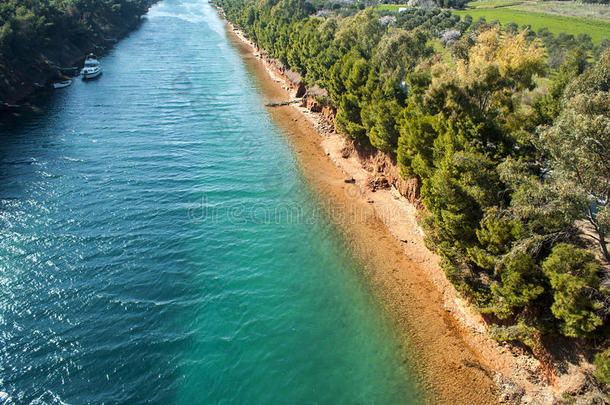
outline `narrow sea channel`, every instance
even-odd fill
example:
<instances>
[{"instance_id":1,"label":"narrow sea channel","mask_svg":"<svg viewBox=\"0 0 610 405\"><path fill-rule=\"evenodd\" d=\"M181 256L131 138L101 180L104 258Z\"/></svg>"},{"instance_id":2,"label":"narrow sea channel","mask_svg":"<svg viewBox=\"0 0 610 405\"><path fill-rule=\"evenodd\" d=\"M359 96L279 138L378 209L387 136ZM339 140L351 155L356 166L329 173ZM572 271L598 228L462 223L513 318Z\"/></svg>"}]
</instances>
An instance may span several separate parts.
<instances>
[{"instance_id":1,"label":"narrow sea channel","mask_svg":"<svg viewBox=\"0 0 610 405\"><path fill-rule=\"evenodd\" d=\"M289 145L262 105L260 88L227 38L222 21L206 0L165 0L152 8L142 26L101 60L105 74L97 80L57 90L42 112L29 115L0 128L0 380L1 404L419 404L415 380L408 364L403 364L399 338L359 274L357 262L320 208L320 196L313 194L300 174Z\"/></svg>"}]
</instances>

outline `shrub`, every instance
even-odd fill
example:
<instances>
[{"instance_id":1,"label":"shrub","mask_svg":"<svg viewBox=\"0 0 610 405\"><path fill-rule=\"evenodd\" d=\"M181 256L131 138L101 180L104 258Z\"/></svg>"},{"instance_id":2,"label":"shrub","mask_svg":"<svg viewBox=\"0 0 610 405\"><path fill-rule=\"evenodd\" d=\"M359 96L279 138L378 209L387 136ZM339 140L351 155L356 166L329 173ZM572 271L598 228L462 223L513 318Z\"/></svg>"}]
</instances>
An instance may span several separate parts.
<instances>
[{"instance_id":1,"label":"shrub","mask_svg":"<svg viewBox=\"0 0 610 405\"><path fill-rule=\"evenodd\" d=\"M554 301L551 308L553 315L562 322L560 328L564 335L574 337L581 337L586 336L597 329L604 322L597 313L600 308L600 304L597 299L599 295L599 281L598 274L600 267L593 255L589 252L561 242L553 248L552 252L542 264L544 274L548 277L554 293L553 297Z\"/></svg>"},{"instance_id":2,"label":"shrub","mask_svg":"<svg viewBox=\"0 0 610 405\"><path fill-rule=\"evenodd\" d=\"M595 355L594 364L597 368L595 376L598 381L603 384L610 386L610 348L609 348Z\"/></svg>"}]
</instances>

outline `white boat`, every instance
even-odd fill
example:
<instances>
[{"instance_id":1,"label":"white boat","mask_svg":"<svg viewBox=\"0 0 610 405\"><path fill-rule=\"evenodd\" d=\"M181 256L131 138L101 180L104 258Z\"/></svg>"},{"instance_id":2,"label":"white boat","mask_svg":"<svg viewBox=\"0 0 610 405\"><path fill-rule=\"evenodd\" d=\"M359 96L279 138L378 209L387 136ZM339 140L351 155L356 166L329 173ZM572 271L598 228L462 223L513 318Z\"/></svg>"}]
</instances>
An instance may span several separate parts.
<instances>
[{"instance_id":1,"label":"white boat","mask_svg":"<svg viewBox=\"0 0 610 405\"><path fill-rule=\"evenodd\" d=\"M95 78L102 74L102 69L100 63L94 54L89 54L86 59L83 68L81 72L84 80L91 79Z\"/></svg>"},{"instance_id":2,"label":"white boat","mask_svg":"<svg viewBox=\"0 0 610 405\"><path fill-rule=\"evenodd\" d=\"M66 81L57 82L53 83L53 88L55 89L59 89L67 87L71 85L72 84L72 80L64 80Z\"/></svg>"}]
</instances>

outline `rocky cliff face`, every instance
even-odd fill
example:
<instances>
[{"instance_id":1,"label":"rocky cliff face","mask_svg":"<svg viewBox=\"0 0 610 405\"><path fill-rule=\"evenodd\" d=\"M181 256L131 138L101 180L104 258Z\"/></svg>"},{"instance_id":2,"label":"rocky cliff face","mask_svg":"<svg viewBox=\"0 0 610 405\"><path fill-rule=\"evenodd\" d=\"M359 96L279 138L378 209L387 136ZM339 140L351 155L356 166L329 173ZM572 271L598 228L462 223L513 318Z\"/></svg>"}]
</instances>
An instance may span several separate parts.
<instances>
[{"instance_id":1,"label":"rocky cliff face","mask_svg":"<svg viewBox=\"0 0 610 405\"><path fill-rule=\"evenodd\" d=\"M294 91L296 97L300 98L304 96L306 92L306 88L299 73L287 69L282 62L277 59L268 57L267 52L263 50L256 54L264 63L268 71L273 75L279 76L284 82L288 86L288 90Z\"/></svg>"},{"instance_id":2,"label":"rocky cliff face","mask_svg":"<svg viewBox=\"0 0 610 405\"><path fill-rule=\"evenodd\" d=\"M400 194L419 209L423 209L420 193L421 184L417 178L404 179L401 175L395 160L383 152L372 148L367 148L360 146L355 141L349 141L342 152L344 158L352 156L356 156L366 171L370 174L366 186L372 191L394 187Z\"/></svg>"},{"instance_id":3,"label":"rocky cliff face","mask_svg":"<svg viewBox=\"0 0 610 405\"><path fill-rule=\"evenodd\" d=\"M422 210L423 206L420 195L421 184L417 178L404 179L401 175L395 159L376 149L364 147L352 140L346 144L342 152L343 159L352 156L357 157L363 167L369 174L369 178L367 182L367 187L373 191L393 187L404 197L418 208ZM334 121L335 123L336 109L330 106L322 106L310 92L308 88L302 101L301 106L306 108L311 112L320 114L325 127L323 129L330 132L335 132Z\"/></svg>"}]
</instances>

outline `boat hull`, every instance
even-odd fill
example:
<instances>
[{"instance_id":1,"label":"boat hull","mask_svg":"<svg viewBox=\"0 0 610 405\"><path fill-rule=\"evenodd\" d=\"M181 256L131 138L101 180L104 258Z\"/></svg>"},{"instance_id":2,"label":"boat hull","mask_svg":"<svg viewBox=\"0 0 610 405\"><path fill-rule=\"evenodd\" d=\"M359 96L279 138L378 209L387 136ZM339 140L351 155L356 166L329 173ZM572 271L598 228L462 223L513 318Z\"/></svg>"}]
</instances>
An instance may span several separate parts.
<instances>
[{"instance_id":1,"label":"boat hull","mask_svg":"<svg viewBox=\"0 0 610 405\"><path fill-rule=\"evenodd\" d=\"M70 80L68 81L60 82L52 84L55 89L59 89L67 87L71 85L72 83L72 81Z\"/></svg>"},{"instance_id":2,"label":"boat hull","mask_svg":"<svg viewBox=\"0 0 610 405\"><path fill-rule=\"evenodd\" d=\"M98 77L102 74L102 70L100 68L100 70L93 72L83 72L83 80L88 80L93 79Z\"/></svg>"}]
</instances>

